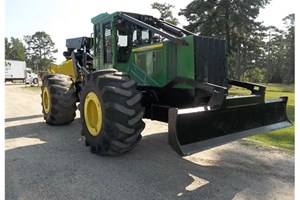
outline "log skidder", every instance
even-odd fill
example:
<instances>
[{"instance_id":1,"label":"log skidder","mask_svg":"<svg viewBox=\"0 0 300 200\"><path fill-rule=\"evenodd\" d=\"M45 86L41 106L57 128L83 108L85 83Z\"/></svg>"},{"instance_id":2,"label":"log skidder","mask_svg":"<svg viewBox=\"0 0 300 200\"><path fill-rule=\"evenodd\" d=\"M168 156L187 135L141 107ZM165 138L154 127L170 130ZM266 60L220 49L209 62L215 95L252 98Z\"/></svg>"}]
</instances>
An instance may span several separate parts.
<instances>
[{"instance_id":1,"label":"log skidder","mask_svg":"<svg viewBox=\"0 0 300 200\"><path fill-rule=\"evenodd\" d=\"M82 135L84 135L86 140L86 145L90 147L92 153L104 155L118 155L126 152L134 148L141 139L141 133L145 126L144 122L142 120L144 113L143 108L140 103L142 95L136 88L136 83L125 73L119 72L112 70L100 70L88 75L83 82L82 91L80 95L80 108L82 128Z\"/></svg>"},{"instance_id":2,"label":"log skidder","mask_svg":"<svg viewBox=\"0 0 300 200\"><path fill-rule=\"evenodd\" d=\"M102 13L92 18L93 28L93 37L85 37L71 38L66 40L67 51L63 54L66 59L61 65L52 66L49 70L51 74L60 73L72 76L68 81L62 81L54 75L47 76L43 82L42 92L43 102L43 111L47 123L54 125L68 123L74 119L75 106L75 99L73 92L71 79L76 89L75 95L80 103L79 107L81 115L82 132L92 152L101 155L118 155L133 149L141 138L141 132L145 126L142 117L168 123L168 141L171 147L179 154L185 156L249 136L291 126L286 111L288 97L282 97L270 100L265 99L265 86L229 79L227 65L227 42L221 39L205 37L173 25L161 19L148 15L123 12L115 12L110 14ZM250 91L245 95L230 95L229 90L230 85Z\"/></svg>"}]
</instances>

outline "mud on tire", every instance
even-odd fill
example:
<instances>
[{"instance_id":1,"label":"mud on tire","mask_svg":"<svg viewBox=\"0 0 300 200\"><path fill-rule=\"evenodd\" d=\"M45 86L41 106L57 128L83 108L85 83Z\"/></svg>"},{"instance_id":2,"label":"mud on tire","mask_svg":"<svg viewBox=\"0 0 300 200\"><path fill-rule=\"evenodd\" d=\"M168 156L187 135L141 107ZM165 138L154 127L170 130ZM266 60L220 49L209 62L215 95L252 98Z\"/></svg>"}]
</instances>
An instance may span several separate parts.
<instances>
[{"instance_id":1,"label":"mud on tire","mask_svg":"<svg viewBox=\"0 0 300 200\"><path fill-rule=\"evenodd\" d=\"M48 74L43 77L41 91L42 89L41 99L42 97L42 107L43 107L42 111L47 124L54 125L62 125L70 123L75 119L76 113L75 113L77 108L76 105L77 97L73 83L70 77L66 75L62 74Z\"/></svg>"},{"instance_id":2,"label":"mud on tire","mask_svg":"<svg viewBox=\"0 0 300 200\"><path fill-rule=\"evenodd\" d=\"M83 83L80 98L80 104L79 108L81 113L82 133L85 137L87 146L90 146L91 152L101 155L119 155L129 151L135 147L141 138L141 133L145 126L144 122L142 120L144 114L144 110L141 104L142 93L136 89L136 85L135 81L131 80L127 74L119 72L115 70L100 70L88 75ZM95 117L93 114L84 113L94 110L89 108L89 101L96 102L94 107L97 107L98 113L102 114ZM93 123L88 122L87 120L93 121ZM99 120L96 122L93 120L95 119ZM101 124L97 123L101 120ZM96 128L93 129L94 124Z\"/></svg>"}]
</instances>

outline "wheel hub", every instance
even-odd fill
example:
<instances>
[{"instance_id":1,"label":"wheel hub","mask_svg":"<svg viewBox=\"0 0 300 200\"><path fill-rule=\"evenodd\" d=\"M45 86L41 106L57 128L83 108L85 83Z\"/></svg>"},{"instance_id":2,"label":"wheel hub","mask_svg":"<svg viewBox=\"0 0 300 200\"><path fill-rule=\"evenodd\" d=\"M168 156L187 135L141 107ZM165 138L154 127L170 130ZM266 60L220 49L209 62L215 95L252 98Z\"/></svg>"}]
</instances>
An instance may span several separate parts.
<instances>
[{"instance_id":1,"label":"wheel hub","mask_svg":"<svg viewBox=\"0 0 300 200\"><path fill-rule=\"evenodd\" d=\"M89 92L85 98L84 109L84 117L86 126L91 135L96 137L97 136L99 135L101 130L102 124L102 112L101 105L99 99L95 93L93 92Z\"/></svg>"},{"instance_id":2,"label":"wheel hub","mask_svg":"<svg viewBox=\"0 0 300 200\"><path fill-rule=\"evenodd\" d=\"M50 109L50 105L51 105L49 92L48 88L44 87L43 90L42 96L43 100L43 105L44 111L45 113L49 113Z\"/></svg>"}]
</instances>

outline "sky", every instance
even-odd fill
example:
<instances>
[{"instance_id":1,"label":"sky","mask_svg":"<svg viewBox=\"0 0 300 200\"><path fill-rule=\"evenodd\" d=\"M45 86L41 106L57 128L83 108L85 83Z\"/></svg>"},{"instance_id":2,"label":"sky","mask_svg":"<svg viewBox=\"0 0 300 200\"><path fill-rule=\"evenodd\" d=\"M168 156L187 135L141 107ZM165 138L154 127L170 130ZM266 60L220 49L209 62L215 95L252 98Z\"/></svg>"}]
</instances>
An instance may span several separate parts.
<instances>
[{"instance_id":1,"label":"sky","mask_svg":"<svg viewBox=\"0 0 300 200\"><path fill-rule=\"evenodd\" d=\"M65 40L69 38L85 36L90 36L93 30L92 27L91 18L101 13L106 12L111 13L117 11L126 11L152 15L159 18L159 11L151 9L152 2L168 3L175 6L174 12L174 16L177 17L182 25L188 24L183 16L176 16L180 9L184 8L193 0L162 0L164 1L152 0L145 1L137 0L111 0L107 1L101 0L90 0L86 1L78 0L5 0L4 29L4 36L9 38L12 37L23 39L24 35L32 35L38 31L44 31L49 34L54 42L58 52L54 55L57 59L58 64L64 60L64 58L61 53L66 50L65 44ZM283 28L282 19L289 14L295 12L295 0L272 0L270 5L265 6L267 7L261 11L258 21L264 21L264 25L275 25L276 27Z\"/></svg>"}]
</instances>

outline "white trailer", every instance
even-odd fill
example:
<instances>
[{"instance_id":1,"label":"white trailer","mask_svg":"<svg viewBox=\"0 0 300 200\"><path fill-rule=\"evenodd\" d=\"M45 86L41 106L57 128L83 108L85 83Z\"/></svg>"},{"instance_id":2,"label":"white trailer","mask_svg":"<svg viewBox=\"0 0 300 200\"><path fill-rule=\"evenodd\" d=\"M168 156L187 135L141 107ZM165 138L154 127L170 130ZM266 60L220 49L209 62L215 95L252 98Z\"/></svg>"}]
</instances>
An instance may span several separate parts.
<instances>
[{"instance_id":1,"label":"white trailer","mask_svg":"<svg viewBox=\"0 0 300 200\"><path fill-rule=\"evenodd\" d=\"M14 81L12 82L19 80L25 81L26 75L26 62L24 61L9 60L5 60L5 82L8 81Z\"/></svg>"},{"instance_id":2,"label":"white trailer","mask_svg":"<svg viewBox=\"0 0 300 200\"><path fill-rule=\"evenodd\" d=\"M26 68L26 63L25 61L9 60L5 60L5 82L10 81L14 82L19 81L21 81L28 84L37 84L38 82L38 78L37 74L33 73L31 69L30 68Z\"/></svg>"}]
</instances>

